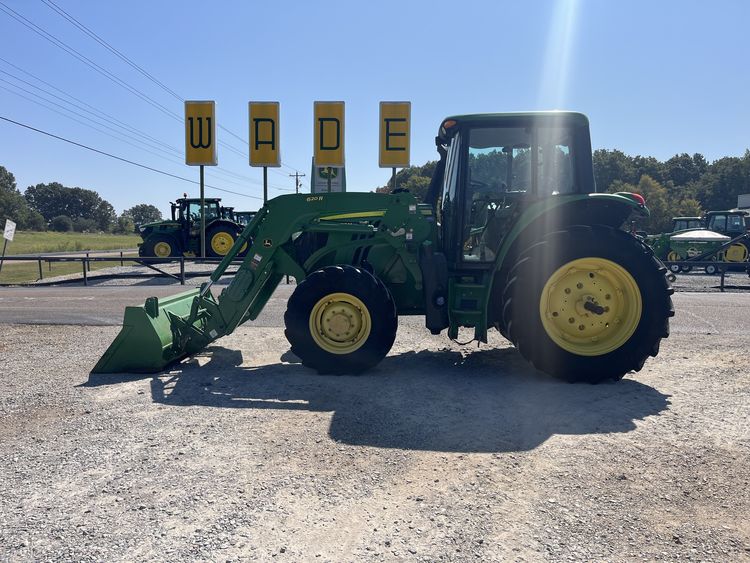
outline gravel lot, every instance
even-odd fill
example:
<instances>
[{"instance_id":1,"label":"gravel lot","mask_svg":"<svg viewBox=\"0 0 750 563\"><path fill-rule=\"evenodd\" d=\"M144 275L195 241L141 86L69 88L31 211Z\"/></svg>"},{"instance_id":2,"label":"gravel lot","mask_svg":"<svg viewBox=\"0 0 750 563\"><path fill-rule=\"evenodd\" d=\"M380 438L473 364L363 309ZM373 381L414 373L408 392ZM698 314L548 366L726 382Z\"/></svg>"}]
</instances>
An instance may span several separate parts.
<instances>
[{"instance_id":1,"label":"gravel lot","mask_svg":"<svg viewBox=\"0 0 750 563\"><path fill-rule=\"evenodd\" d=\"M750 560L750 391L746 307L728 330L722 323L702 322L688 295L677 294L673 336L663 343L661 355L620 383L595 386L558 383L531 370L499 336L487 346L462 348L426 333L419 319L403 319L394 350L378 368L361 377L320 377L301 367L291 354L279 323L244 327L170 373L133 379L111 376L89 377L88 371L117 333L117 327L2 325L0 335L0 560L325 561ZM677 278L701 284L693 274Z\"/></svg>"}]
</instances>

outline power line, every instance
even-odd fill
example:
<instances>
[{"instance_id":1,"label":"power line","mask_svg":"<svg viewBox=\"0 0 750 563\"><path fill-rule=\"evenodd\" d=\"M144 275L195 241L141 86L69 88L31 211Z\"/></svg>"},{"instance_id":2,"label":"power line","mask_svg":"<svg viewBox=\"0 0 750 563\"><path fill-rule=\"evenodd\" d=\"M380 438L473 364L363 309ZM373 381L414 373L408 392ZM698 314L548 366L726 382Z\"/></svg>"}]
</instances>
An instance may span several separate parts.
<instances>
[{"instance_id":1,"label":"power line","mask_svg":"<svg viewBox=\"0 0 750 563\"><path fill-rule=\"evenodd\" d=\"M112 154L71 140L48 132L19 122L0 115L0 119L16 125L45 135L65 142L88 150L141 168L145 169L170 177L194 184L199 184L199 182L161 170L117 156ZM218 191L229 193L236 195L260 200L262 198L228 190L211 185L205 183L205 186Z\"/></svg>"},{"instance_id":2,"label":"power line","mask_svg":"<svg viewBox=\"0 0 750 563\"><path fill-rule=\"evenodd\" d=\"M170 88L157 78L143 68L88 27L58 5L52 0L40 0L46 5L77 28L122 60L169 94L180 101L184 102L185 98ZM245 145L248 145L248 141L219 123L218 127L225 132L237 139ZM245 153L224 142L218 142L223 145L244 157ZM282 166L296 171L296 169L281 162Z\"/></svg>"},{"instance_id":3,"label":"power line","mask_svg":"<svg viewBox=\"0 0 750 563\"><path fill-rule=\"evenodd\" d=\"M53 35L47 32L8 6L0 0L0 9L8 15L35 33L96 71L110 80L134 94L160 111L181 122L183 120L175 113L137 89L131 86L75 49L69 46Z\"/></svg>"},{"instance_id":4,"label":"power line","mask_svg":"<svg viewBox=\"0 0 750 563\"><path fill-rule=\"evenodd\" d=\"M144 76L156 84L169 94L181 101L185 99L175 92L110 44L63 9L61 8L51 0L43 0L41 1L83 32L114 54Z\"/></svg>"},{"instance_id":5,"label":"power line","mask_svg":"<svg viewBox=\"0 0 750 563\"><path fill-rule=\"evenodd\" d=\"M38 35L88 66L114 83L122 87L167 115L180 122L184 121L179 115L120 78L105 68L95 62L61 40L11 8L0 0L0 10ZM244 157L245 152L225 142L218 143L238 155Z\"/></svg>"}]
</instances>

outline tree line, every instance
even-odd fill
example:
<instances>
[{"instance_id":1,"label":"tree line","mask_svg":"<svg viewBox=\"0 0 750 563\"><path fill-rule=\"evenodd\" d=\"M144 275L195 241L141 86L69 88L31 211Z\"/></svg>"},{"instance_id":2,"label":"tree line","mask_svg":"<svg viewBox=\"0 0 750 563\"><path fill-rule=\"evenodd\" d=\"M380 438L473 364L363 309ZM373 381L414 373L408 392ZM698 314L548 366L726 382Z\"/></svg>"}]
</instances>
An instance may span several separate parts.
<instances>
[{"instance_id":1,"label":"tree line","mask_svg":"<svg viewBox=\"0 0 750 563\"><path fill-rule=\"evenodd\" d=\"M593 152L594 174L598 192L611 192L626 191L643 194L651 213L649 220L638 223L638 228L654 233L670 231L673 216L701 216L705 211L730 209L737 206L737 195L750 193L750 150L746 150L742 157L724 157L709 163L703 155L696 153L691 156L686 153L678 154L665 161L650 157L628 155L619 150L600 149ZM406 168L399 171L396 176L396 187L408 189L421 200L426 194L437 161L429 161L425 165ZM392 178L387 184L376 189L377 192L391 192Z\"/></svg>"},{"instance_id":2,"label":"tree line","mask_svg":"<svg viewBox=\"0 0 750 563\"><path fill-rule=\"evenodd\" d=\"M28 187L23 193L18 189L14 175L4 167L0 165L0 226L4 225L6 218L16 222L19 230L43 231L48 229L58 231L132 233L142 224L163 219L160 210L151 204L140 204L126 210L118 216L113 206L95 191L78 187L67 187L57 182L43 183Z\"/></svg>"}]
</instances>

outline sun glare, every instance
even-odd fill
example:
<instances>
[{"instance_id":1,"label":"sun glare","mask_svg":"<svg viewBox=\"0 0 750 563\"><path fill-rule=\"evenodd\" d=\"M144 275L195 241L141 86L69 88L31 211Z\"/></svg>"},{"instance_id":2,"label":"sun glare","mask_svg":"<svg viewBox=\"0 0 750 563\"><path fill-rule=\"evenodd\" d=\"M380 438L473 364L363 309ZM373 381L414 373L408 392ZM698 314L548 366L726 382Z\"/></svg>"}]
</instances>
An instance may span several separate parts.
<instances>
[{"instance_id":1,"label":"sun glare","mask_svg":"<svg viewBox=\"0 0 750 563\"><path fill-rule=\"evenodd\" d=\"M538 102L540 109L562 109L567 102L567 90L571 68L571 56L575 33L575 29L580 0L560 0L556 2L549 30L545 57L543 63Z\"/></svg>"}]
</instances>

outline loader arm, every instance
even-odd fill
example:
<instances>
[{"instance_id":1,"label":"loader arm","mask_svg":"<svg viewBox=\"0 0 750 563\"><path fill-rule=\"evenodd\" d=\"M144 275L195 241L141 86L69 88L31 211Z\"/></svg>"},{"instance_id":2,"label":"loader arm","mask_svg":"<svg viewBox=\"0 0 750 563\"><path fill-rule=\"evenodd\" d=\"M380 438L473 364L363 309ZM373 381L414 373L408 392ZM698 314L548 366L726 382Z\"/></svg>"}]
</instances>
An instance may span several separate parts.
<instances>
[{"instance_id":1,"label":"loader arm","mask_svg":"<svg viewBox=\"0 0 750 563\"><path fill-rule=\"evenodd\" d=\"M200 289L185 292L160 301L155 297L148 298L145 307L127 307L123 329L91 373L138 372L155 372L206 347L211 342L234 331L243 322L256 319L284 276L288 275L300 282L325 259L337 264L336 258L350 255L366 239L367 247L385 249L385 255L399 256L415 282L415 287L421 289L422 279L416 258L418 245L434 235L432 224L420 210L415 198L409 193L388 194L366 193L333 193L316 195L287 195L274 198L261 208L237 239L234 245ZM231 282L216 298L209 289L221 277L247 242L249 248ZM305 233L325 233L327 242L307 256L300 255L294 241Z\"/></svg>"}]
</instances>

